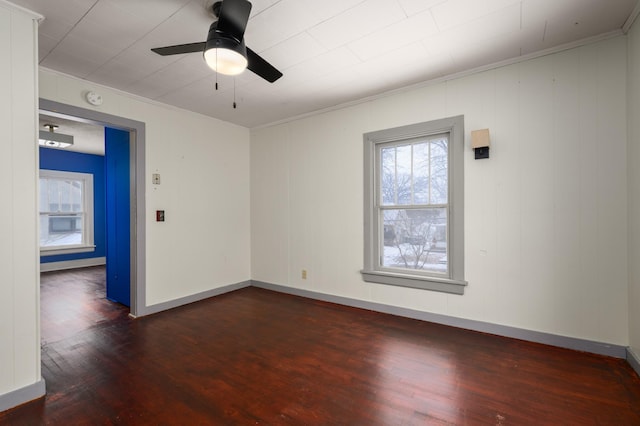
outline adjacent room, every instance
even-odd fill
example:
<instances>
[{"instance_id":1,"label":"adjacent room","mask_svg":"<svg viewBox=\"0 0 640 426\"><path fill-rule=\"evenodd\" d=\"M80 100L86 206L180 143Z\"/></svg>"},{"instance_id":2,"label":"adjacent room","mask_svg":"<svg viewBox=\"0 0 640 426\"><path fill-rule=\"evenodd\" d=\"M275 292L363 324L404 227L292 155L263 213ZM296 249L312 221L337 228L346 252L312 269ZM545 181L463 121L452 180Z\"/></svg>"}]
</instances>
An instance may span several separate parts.
<instances>
[{"instance_id":1,"label":"adjacent room","mask_svg":"<svg viewBox=\"0 0 640 426\"><path fill-rule=\"evenodd\" d=\"M5 201L0 218L0 423L15 424L591 424L640 424L640 120L640 3L635 0L259 0L75 1L0 0L0 122L7 135L0 143L0 193Z\"/></svg>"}]
</instances>

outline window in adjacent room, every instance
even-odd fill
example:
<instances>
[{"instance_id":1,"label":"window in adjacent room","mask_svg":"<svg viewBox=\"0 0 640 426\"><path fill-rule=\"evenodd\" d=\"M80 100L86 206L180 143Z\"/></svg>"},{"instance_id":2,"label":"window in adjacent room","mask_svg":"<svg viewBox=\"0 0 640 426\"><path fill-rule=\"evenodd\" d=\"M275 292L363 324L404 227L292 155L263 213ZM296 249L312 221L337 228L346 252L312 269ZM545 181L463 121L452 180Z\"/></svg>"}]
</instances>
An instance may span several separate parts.
<instances>
[{"instance_id":1,"label":"window in adjacent room","mask_svg":"<svg viewBox=\"0 0 640 426\"><path fill-rule=\"evenodd\" d=\"M464 280L463 213L463 163L463 139L464 125L462 116L444 119L364 134L365 180L365 257L363 275L365 281L462 294L466 285Z\"/></svg>"},{"instance_id":2,"label":"window in adjacent room","mask_svg":"<svg viewBox=\"0 0 640 426\"><path fill-rule=\"evenodd\" d=\"M41 256L92 251L95 249L93 237L93 176L90 174L49 170L40 170L39 188L40 230L40 246Z\"/></svg>"}]
</instances>

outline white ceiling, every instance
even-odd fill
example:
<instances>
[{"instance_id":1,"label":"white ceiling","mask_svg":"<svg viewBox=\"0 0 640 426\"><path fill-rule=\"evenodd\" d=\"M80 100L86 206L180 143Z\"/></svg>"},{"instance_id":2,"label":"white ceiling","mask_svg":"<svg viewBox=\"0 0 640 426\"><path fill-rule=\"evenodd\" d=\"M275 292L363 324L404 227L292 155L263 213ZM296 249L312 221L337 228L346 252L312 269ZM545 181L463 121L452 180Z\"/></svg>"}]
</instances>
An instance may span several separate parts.
<instances>
[{"instance_id":1,"label":"white ceiling","mask_svg":"<svg viewBox=\"0 0 640 426\"><path fill-rule=\"evenodd\" d=\"M210 24L214 19L204 6L212 0L10 0L15 3L44 15L39 37L40 64L47 68L244 126L254 127L342 104L421 82L532 53L621 29L634 11L636 0L255 0L245 35L246 44L285 74L272 85L248 71L237 77L217 76L220 90L213 89L216 78L199 53L162 57L150 51L152 47L204 41ZM233 110L234 85L238 108Z\"/></svg>"}]
</instances>

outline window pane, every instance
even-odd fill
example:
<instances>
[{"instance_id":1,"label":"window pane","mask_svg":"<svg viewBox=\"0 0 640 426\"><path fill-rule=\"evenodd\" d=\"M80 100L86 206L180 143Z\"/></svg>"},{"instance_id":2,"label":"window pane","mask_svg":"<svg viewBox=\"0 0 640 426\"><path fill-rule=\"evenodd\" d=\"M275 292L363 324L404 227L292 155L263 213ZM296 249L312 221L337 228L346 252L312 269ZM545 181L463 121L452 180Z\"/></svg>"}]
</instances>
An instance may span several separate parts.
<instances>
[{"instance_id":1,"label":"window pane","mask_svg":"<svg viewBox=\"0 0 640 426\"><path fill-rule=\"evenodd\" d=\"M429 204L429 143L420 143L413 145L413 182L414 204Z\"/></svg>"},{"instance_id":2,"label":"window pane","mask_svg":"<svg viewBox=\"0 0 640 426\"><path fill-rule=\"evenodd\" d=\"M61 216L51 215L40 215L40 227L41 231L40 238L40 246L45 247L82 244L82 215Z\"/></svg>"},{"instance_id":3,"label":"window pane","mask_svg":"<svg viewBox=\"0 0 640 426\"><path fill-rule=\"evenodd\" d=\"M381 242L381 266L389 268L400 268L421 270L438 273L447 273L447 221L446 208L431 208L427 209L389 209L383 211L383 233L384 237Z\"/></svg>"},{"instance_id":4,"label":"window pane","mask_svg":"<svg viewBox=\"0 0 640 426\"><path fill-rule=\"evenodd\" d=\"M391 205L395 204L395 148L383 148L381 151L381 174L380 181L381 199L383 205Z\"/></svg>"},{"instance_id":5,"label":"window pane","mask_svg":"<svg viewBox=\"0 0 640 426\"><path fill-rule=\"evenodd\" d=\"M48 204L47 208L49 212L56 212L60 211L60 207L59 200L60 196L59 191L59 181L54 179L50 179L48 187Z\"/></svg>"},{"instance_id":6,"label":"window pane","mask_svg":"<svg viewBox=\"0 0 640 426\"><path fill-rule=\"evenodd\" d=\"M448 201L448 146L447 138L431 141L431 148L430 152L431 156L431 204L446 204Z\"/></svg>"},{"instance_id":7,"label":"window pane","mask_svg":"<svg viewBox=\"0 0 640 426\"><path fill-rule=\"evenodd\" d=\"M411 176L412 168L412 145L396 146L396 192L397 196L395 205L407 205L412 203L412 174Z\"/></svg>"},{"instance_id":8,"label":"window pane","mask_svg":"<svg viewBox=\"0 0 640 426\"><path fill-rule=\"evenodd\" d=\"M80 181L72 181L72 212L82 212L83 202L82 204L83 190L83 183Z\"/></svg>"},{"instance_id":9,"label":"window pane","mask_svg":"<svg viewBox=\"0 0 640 426\"><path fill-rule=\"evenodd\" d=\"M60 201L61 205L60 207L60 211L65 212L71 212L71 199L72 185L71 181L59 181L60 195Z\"/></svg>"}]
</instances>

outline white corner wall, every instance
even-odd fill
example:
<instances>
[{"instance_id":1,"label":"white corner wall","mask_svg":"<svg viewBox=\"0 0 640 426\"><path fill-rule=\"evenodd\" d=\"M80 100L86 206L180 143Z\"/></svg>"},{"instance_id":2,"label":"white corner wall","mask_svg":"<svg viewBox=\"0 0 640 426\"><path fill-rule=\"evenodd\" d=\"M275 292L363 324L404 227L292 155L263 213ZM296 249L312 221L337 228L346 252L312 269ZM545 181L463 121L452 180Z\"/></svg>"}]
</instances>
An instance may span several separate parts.
<instances>
[{"instance_id":1,"label":"white corner wall","mask_svg":"<svg viewBox=\"0 0 640 426\"><path fill-rule=\"evenodd\" d=\"M559 53L382 98L351 107L251 132L251 160L252 280L372 302L554 334L626 346L629 339L627 245L627 181L626 38L621 36ZM465 264L468 286L461 296L363 282L359 273L363 263L363 133L451 116L465 114ZM489 127L492 139L491 159L475 161L469 145L470 130ZM301 269L308 269L308 279L301 279Z\"/></svg>"},{"instance_id":2,"label":"white corner wall","mask_svg":"<svg viewBox=\"0 0 640 426\"><path fill-rule=\"evenodd\" d=\"M628 154L628 178L629 186L628 190L629 208L629 248L628 252L629 264L629 290L628 297L630 346L635 355L640 357L640 262L637 261L640 257L640 118L640 68L640 20L636 21L628 35L628 62L629 66L628 75L628 100L629 104L628 115L628 129L629 133Z\"/></svg>"},{"instance_id":3,"label":"white corner wall","mask_svg":"<svg viewBox=\"0 0 640 426\"><path fill-rule=\"evenodd\" d=\"M40 98L143 122L146 124L146 240L146 305L150 306L206 292L223 286L244 282L250 279L249 158L249 129L198 114L161 104L41 68L40 73ZM99 92L105 100L100 107L91 106L84 99L85 93L91 90ZM155 210L165 210L166 222L155 222ZM161 173L161 185L152 185L152 173Z\"/></svg>"},{"instance_id":4,"label":"white corner wall","mask_svg":"<svg viewBox=\"0 0 640 426\"><path fill-rule=\"evenodd\" d=\"M0 126L3 130L3 136L0 140L0 197L2 204L0 211L0 300L2 304L0 311L0 411L42 395L45 389L40 374L38 249L36 204L37 196L36 87L37 83L36 64L37 16L0 0L0 109Z\"/></svg>"}]
</instances>

